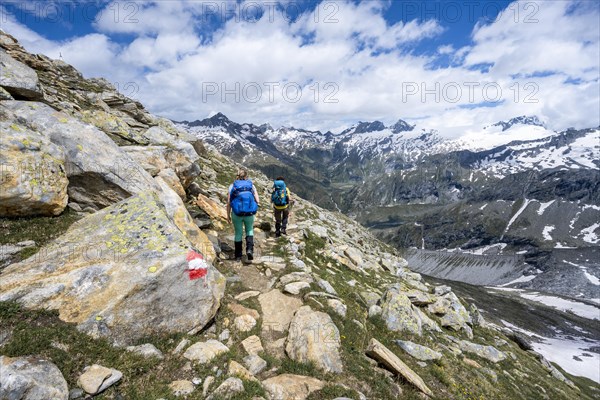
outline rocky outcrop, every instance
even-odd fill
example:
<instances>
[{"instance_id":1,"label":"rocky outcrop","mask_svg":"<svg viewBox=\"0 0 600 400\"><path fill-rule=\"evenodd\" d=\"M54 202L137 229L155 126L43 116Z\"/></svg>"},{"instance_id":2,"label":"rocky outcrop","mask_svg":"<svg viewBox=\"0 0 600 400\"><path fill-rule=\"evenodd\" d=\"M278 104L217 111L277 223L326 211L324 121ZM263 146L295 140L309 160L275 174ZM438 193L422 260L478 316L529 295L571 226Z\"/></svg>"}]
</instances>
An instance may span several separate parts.
<instances>
[{"instance_id":1,"label":"rocky outcrop","mask_svg":"<svg viewBox=\"0 0 600 400\"><path fill-rule=\"evenodd\" d=\"M0 49L0 86L14 98L23 99L36 100L43 99L43 94L38 79L37 73L30 67L16 60L8 54L2 49Z\"/></svg>"},{"instance_id":2,"label":"rocky outcrop","mask_svg":"<svg viewBox=\"0 0 600 400\"><path fill-rule=\"evenodd\" d=\"M35 357L22 357L12 358L4 356L0 356L0 398L13 400L45 400L49 399L66 400L69 398L69 393L67 383L59 369L52 363L46 360Z\"/></svg>"},{"instance_id":3,"label":"rocky outcrop","mask_svg":"<svg viewBox=\"0 0 600 400\"><path fill-rule=\"evenodd\" d=\"M97 209L106 207L132 195L151 189L158 190L151 176L135 162L102 132L90 125L85 124L65 113L61 113L42 103L15 101L4 101L0 106L0 113L12 120L22 119L27 122L29 128L36 131L64 151L66 162L66 174L69 180L68 192L70 201Z\"/></svg>"},{"instance_id":4,"label":"rocky outcrop","mask_svg":"<svg viewBox=\"0 0 600 400\"><path fill-rule=\"evenodd\" d=\"M215 315L224 293L225 278L209 264L203 279L191 279L186 272L187 268L186 255L195 247L177 227L154 193L144 192L93 214L79 221L54 242L40 250L38 254L20 263L7 267L0 276L0 300L15 300L28 307L41 307L59 310L61 320L76 323L80 329L94 336L107 336L118 342L129 342L152 333L199 330Z\"/></svg>"},{"instance_id":5,"label":"rocky outcrop","mask_svg":"<svg viewBox=\"0 0 600 400\"><path fill-rule=\"evenodd\" d=\"M343 371L343 367L339 351L341 345L339 331L328 314L312 310L310 306L303 306L296 311L290 325L290 330L288 335L285 349L288 356L292 359L301 362L313 362L317 367L326 372L332 372L339 373Z\"/></svg>"},{"instance_id":6,"label":"rocky outcrop","mask_svg":"<svg viewBox=\"0 0 600 400\"><path fill-rule=\"evenodd\" d=\"M0 121L0 134L3 138L0 142L0 163L2 170L2 177L0 181L0 216L14 217L19 216L42 215L52 216L60 214L65 208L68 202L67 189L68 182L65 164L65 154L60 147L52 143L43 135L18 121L7 120ZM4 113L0 112L0 116L4 117Z\"/></svg>"},{"instance_id":7,"label":"rocky outcrop","mask_svg":"<svg viewBox=\"0 0 600 400\"><path fill-rule=\"evenodd\" d=\"M422 330L422 321L416 308L412 304L410 300L407 296L396 289L392 288L386 292L382 304L382 312L381 316L389 330L399 332L404 331L421 336Z\"/></svg>"}]
</instances>

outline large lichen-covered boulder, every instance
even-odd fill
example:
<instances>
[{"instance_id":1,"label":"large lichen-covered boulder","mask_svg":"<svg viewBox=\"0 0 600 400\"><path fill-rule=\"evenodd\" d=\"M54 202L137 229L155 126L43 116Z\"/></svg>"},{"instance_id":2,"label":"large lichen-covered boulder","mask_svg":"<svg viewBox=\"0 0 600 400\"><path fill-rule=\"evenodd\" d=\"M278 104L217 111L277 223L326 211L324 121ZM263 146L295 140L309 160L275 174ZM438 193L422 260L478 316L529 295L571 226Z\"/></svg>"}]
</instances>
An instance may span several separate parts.
<instances>
[{"instance_id":1,"label":"large lichen-covered boulder","mask_svg":"<svg viewBox=\"0 0 600 400\"><path fill-rule=\"evenodd\" d=\"M3 87L13 98L23 98L33 100L40 100L44 98L39 82L37 74L32 68L16 60L9 55L2 49L0 49L0 87Z\"/></svg>"},{"instance_id":2,"label":"large lichen-covered boulder","mask_svg":"<svg viewBox=\"0 0 600 400\"><path fill-rule=\"evenodd\" d=\"M7 216L11 217L20 216L43 215L50 216L60 214L65 208L68 202L67 189L68 182L65 166L65 156L61 148L51 143L47 138L17 121L2 120L0 124L0 169L0 216Z\"/></svg>"},{"instance_id":3,"label":"large lichen-covered boulder","mask_svg":"<svg viewBox=\"0 0 600 400\"><path fill-rule=\"evenodd\" d=\"M66 170L69 181L68 194L71 202L97 209L106 207L130 196L150 189L158 190L156 184L150 175L123 151L103 132L68 115L41 103L17 101L3 101L0 105L0 114L7 116L9 120L21 119L32 129L38 132L64 151L66 160Z\"/></svg>"},{"instance_id":4,"label":"large lichen-covered boulder","mask_svg":"<svg viewBox=\"0 0 600 400\"><path fill-rule=\"evenodd\" d=\"M382 312L381 316L389 330L394 331L406 331L420 336L422 332L422 321L418 311L407 296L396 288L390 288L385 294L382 303Z\"/></svg>"},{"instance_id":5,"label":"large lichen-covered boulder","mask_svg":"<svg viewBox=\"0 0 600 400\"><path fill-rule=\"evenodd\" d=\"M326 372L333 372L338 373L343 372L343 366L339 350L341 346L339 331L329 315L323 312L313 311L310 306L302 306L296 312L291 322L285 350L289 357L293 360L306 363L313 362L320 369Z\"/></svg>"},{"instance_id":6,"label":"large lichen-covered boulder","mask_svg":"<svg viewBox=\"0 0 600 400\"><path fill-rule=\"evenodd\" d=\"M441 325L457 331L464 330L470 338L472 335L472 328L468 325L472 325L472 319L469 313L461 303L457 296L452 292L450 292L440 297L432 304L428 305L428 310L432 313L442 316L441 321Z\"/></svg>"},{"instance_id":7,"label":"large lichen-covered boulder","mask_svg":"<svg viewBox=\"0 0 600 400\"><path fill-rule=\"evenodd\" d=\"M119 344L129 344L154 333L198 331L214 317L224 294L225 278L211 265L196 276L189 272L187 258L191 250L197 250L170 218L168 211L154 192L147 191L90 215L77 222L63 235L28 259L7 267L0 275L0 301L17 301L27 307L57 309L61 320L76 323L79 329L95 337L109 337Z\"/></svg>"},{"instance_id":8,"label":"large lichen-covered boulder","mask_svg":"<svg viewBox=\"0 0 600 400\"><path fill-rule=\"evenodd\" d=\"M36 357L22 357L12 358L4 356L0 356L0 399L21 400L67 400L69 396L68 386L66 381L59 369L52 362Z\"/></svg>"}]
</instances>

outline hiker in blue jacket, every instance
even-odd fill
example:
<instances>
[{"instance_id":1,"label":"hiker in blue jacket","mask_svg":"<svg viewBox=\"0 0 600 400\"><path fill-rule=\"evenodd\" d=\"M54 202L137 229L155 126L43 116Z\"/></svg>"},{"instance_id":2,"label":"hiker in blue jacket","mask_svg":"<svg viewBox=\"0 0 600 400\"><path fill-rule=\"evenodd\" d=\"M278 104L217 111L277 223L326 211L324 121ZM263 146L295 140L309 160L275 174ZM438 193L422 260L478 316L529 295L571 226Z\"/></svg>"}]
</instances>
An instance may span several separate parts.
<instances>
[{"instance_id":1,"label":"hiker in blue jacket","mask_svg":"<svg viewBox=\"0 0 600 400\"><path fill-rule=\"evenodd\" d=\"M236 179L232 185L231 184L228 191L227 212L227 219L228 223L233 222L235 233L234 246L235 244L235 257L236 261L242 261L242 247L243 229L245 229L246 237L246 253L248 261L252 261L254 244L253 226L256 214L259 204L259 199L256 189L247 176L247 170L242 168L238 170Z\"/></svg>"},{"instance_id":2,"label":"hiker in blue jacket","mask_svg":"<svg viewBox=\"0 0 600 400\"><path fill-rule=\"evenodd\" d=\"M286 235L286 232L290 209L290 205L294 203L291 198L289 190L284 181L284 177L278 176L274 182L272 195L271 196L271 204L272 202L276 222L275 226L276 230L275 236L280 238L281 234Z\"/></svg>"}]
</instances>

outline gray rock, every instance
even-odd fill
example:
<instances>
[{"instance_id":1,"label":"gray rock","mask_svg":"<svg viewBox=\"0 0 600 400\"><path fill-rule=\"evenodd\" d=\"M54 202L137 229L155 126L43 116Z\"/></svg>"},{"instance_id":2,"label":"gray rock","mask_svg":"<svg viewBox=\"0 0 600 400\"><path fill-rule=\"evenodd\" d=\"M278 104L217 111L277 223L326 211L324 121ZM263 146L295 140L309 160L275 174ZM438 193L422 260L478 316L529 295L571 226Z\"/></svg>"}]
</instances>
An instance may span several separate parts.
<instances>
[{"instance_id":1,"label":"gray rock","mask_svg":"<svg viewBox=\"0 0 600 400\"><path fill-rule=\"evenodd\" d=\"M382 311L382 309L380 306L376 305L371 305L373 306L369 307L368 314L369 318L370 318L381 315Z\"/></svg>"},{"instance_id":2,"label":"gray rock","mask_svg":"<svg viewBox=\"0 0 600 400\"><path fill-rule=\"evenodd\" d=\"M179 354L191 343L189 339L185 338L183 339L182 339L173 351L172 353L176 355Z\"/></svg>"},{"instance_id":3,"label":"gray rock","mask_svg":"<svg viewBox=\"0 0 600 400\"><path fill-rule=\"evenodd\" d=\"M85 393L82 388L74 388L69 391L69 400L75 400L80 399L84 397Z\"/></svg>"},{"instance_id":4,"label":"gray rock","mask_svg":"<svg viewBox=\"0 0 600 400\"><path fill-rule=\"evenodd\" d=\"M285 286L283 291L290 294L297 295L304 289L309 288L310 284L306 282L301 281L299 282L293 282L286 285Z\"/></svg>"},{"instance_id":5,"label":"gray rock","mask_svg":"<svg viewBox=\"0 0 600 400\"><path fill-rule=\"evenodd\" d=\"M439 286L435 286L434 289L434 294L438 296L442 296L446 294L451 292L451 287L445 285L441 285Z\"/></svg>"},{"instance_id":6,"label":"gray rock","mask_svg":"<svg viewBox=\"0 0 600 400\"><path fill-rule=\"evenodd\" d=\"M192 382L185 380L178 380L171 383L169 387L173 393L174 396L178 397L182 396L186 396L190 394L195 390L195 386Z\"/></svg>"},{"instance_id":7,"label":"gray rock","mask_svg":"<svg viewBox=\"0 0 600 400\"><path fill-rule=\"evenodd\" d=\"M302 306L296 312L291 322L285 350L288 356L295 361L304 362L313 361L318 368L327 372L333 372L338 373L343 371L343 367L339 350L341 345L339 331L327 313L313 311L310 306Z\"/></svg>"},{"instance_id":8,"label":"gray rock","mask_svg":"<svg viewBox=\"0 0 600 400\"><path fill-rule=\"evenodd\" d=\"M12 358L4 356L0 356L0 399L46 400L50 399L65 400L69 399L69 392L67 383L59 369L52 363L43 359L35 357L22 357Z\"/></svg>"},{"instance_id":9,"label":"gray rock","mask_svg":"<svg viewBox=\"0 0 600 400\"><path fill-rule=\"evenodd\" d=\"M478 344L463 340L462 340L457 343L462 351L475 354L492 362L496 363L506 359L506 354L500 351L492 346L487 346Z\"/></svg>"},{"instance_id":10,"label":"gray rock","mask_svg":"<svg viewBox=\"0 0 600 400\"><path fill-rule=\"evenodd\" d=\"M335 299L327 299L327 304L339 315L344 318L346 317L347 311L347 306L339 300Z\"/></svg>"},{"instance_id":11,"label":"gray rock","mask_svg":"<svg viewBox=\"0 0 600 400\"><path fill-rule=\"evenodd\" d=\"M262 311L262 330L264 334L266 332L281 333L288 331L289 326L295 312L303 304L300 299L284 295L278 290L274 289L269 292L261 294L258 298Z\"/></svg>"},{"instance_id":12,"label":"gray rock","mask_svg":"<svg viewBox=\"0 0 600 400\"><path fill-rule=\"evenodd\" d=\"M219 333L218 340L222 342L227 341L230 337L230 333L229 329L224 329L220 334Z\"/></svg>"},{"instance_id":13,"label":"gray rock","mask_svg":"<svg viewBox=\"0 0 600 400\"><path fill-rule=\"evenodd\" d=\"M258 355L249 355L243 358L244 363L248 369L248 370L252 375L256 375L263 371L267 366L267 362Z\"/></svg>"},{"instance_id":14,"label":"gray rock","mask_svg":"<svg viewBox=\"0 0 600 400\"><path fill-rule=\"evenodd\" d=\"M188 348L183 355L187 359L191 361L195 361L201 364L205 364L211 361L215 357L221 354L229 351L229 348L220 342L214 339L210 339L205 342L200 342L196 343Z\"/></svg>"},{"instance_id":15,"label":"gray rock","mask_svg":"<svg viewBox=\"0 0 600 400\"><path fill-rule=\"evenodd\" d=\"M311 275L305 272L293 272L288 274L287 274L279 278L279 282L283 285L286 285L293 282L305 282L310 283L314 282L314 280Z\"/></svg>"},{"instance_id":16,"label":"gray rock","mask_svg":"<svg viewBox=\"0 0 600 400\"><path fill-rule=\"evenodd\" d=\"M381 298L382 297L378 294L373 292L367 291L362 291L364 292L360 292L360 295L363 299L368 307L370 307L377 304Z\"/></svg>"},{"instance_id":17,"label":"gray rock","mask_svg":"<svg viewBox=\"0 0 600 400\"><path fill-rule=\"evenodd\" d=\"M225 380L207 399L208 400L214 399L216 397L228 399L232 397L236 394L244 392L244 386L242 380L238 378L234 377L230 377Z\"/></svg>"},{"instance_id":18,"label":"gray rock","mask_svg":"<svg viewBox=\"0 0 600 400\"><path fill-rule=\"evenodd\" d=\"M161 351L156 348L153 344L147 343L142 345L134 346L127 346L126 350L137 354L147 358L153 358L163 359L164 357Z\"/></svg>"},{"instance_id":19,"label":"gray rock","mask_svg":"<svg viewBox=\"0 0 600 400\"><path fill-rule=\"evenodd\" d=\"M389 330L398 332L405 331L418 335L421 335L422 331L422 322L415 308L411 303L408 297L404 294L394 289L390 289L385 295L382 305L382 313L381 315L386 325Z\"/></svg>"},{"instance_id":20,"label":"gray rock","mask_svg":"<svg viewBox=\"0 0 600 400\"><path fill-rule=\"evenodd\" d=\"M22 250L36 246L35 242L31 240L27 240L13 244L4 244L0 245L0 268L1 268L11 263L14 259Z\"/></svg>"},{"instance_id":21,"label":"gray rock","mask_svg":"<svg viewBox=\"0 0 600 400\"><path fill-rule=\"evenodd\" d=\"M16 60L9 55L2 49L0 49L0 86L4 88L12 97L25 98L29 100L42 100L44 96L40 86L37 74L32 68Z\"/></svg>"},{"instance_id":22,"label":"gray rock","mask_svg":"<svg viewBox=\"0 0 600 400\"><path fill-rule=\"evenodd\" d=\"M290 374L283 374L264 380L262 383L268 396L271 400L286 400L291 399L304 400L313 392L322 389L326 383L315 378Z\"/></svg>"},{"instance_id":23,"label":"gray rock","mask_svg":"<svg viewBox=\"0 0 600 400\"><path fill-rule=\"evenodd\" d=\"M206 397L210 388L210 387L215 380L216 379L212 376L209 376L205 378L203 385L203 396Z\"/></svg>"},{"instance_id":24,"label":"gray rock","mask_svg":"<svg viewBox=\"0 0 600 400\"><path fill-rule=\"evenodd\" d=\"M338 296L336 291L330 283L322 279L317 279L317 283L319 286L320 287L328 293L331 294Z\"/></svg>"},{"instance_id":25,"label":"gray rock","mask_svg":"<svg viewBox=\"0 0 600 400\"><path fill-rule=\"evenodd\" d=\"M396 343L405 351L413 357L421 361L427 361L440 359L443 355L441 353L424 346L408 341L396 340Z\"/></svg>"}]
</instances>

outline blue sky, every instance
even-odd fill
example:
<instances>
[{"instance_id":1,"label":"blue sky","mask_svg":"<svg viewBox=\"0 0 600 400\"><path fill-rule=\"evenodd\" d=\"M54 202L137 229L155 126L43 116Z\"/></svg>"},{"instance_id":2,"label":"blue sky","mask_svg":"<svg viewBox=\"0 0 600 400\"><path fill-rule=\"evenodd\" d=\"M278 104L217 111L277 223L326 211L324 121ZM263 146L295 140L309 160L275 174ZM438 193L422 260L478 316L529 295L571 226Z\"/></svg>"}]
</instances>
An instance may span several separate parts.
<instances>
[{"instance_id":1,"label":"blue sky","mask_svg":"<svg viewBox=\"0 0 600 400\"><path fill-rule=\"evenodd\" d=\"M238 121L338 130L357 121L378 119L390 124L400 118L441 129L458 131L525 114L536 114L553 129L599 126L600 1L367 1L205 1L171 0L154 2L112 1L65 2L61 1L5 1L0 9L2 29L16 36L28 50L62 58L82 71L86 77L103 76L124 93L143 102L150 111L177 120L203 118L219 111Z\"/></svg>"}]
</instances>

